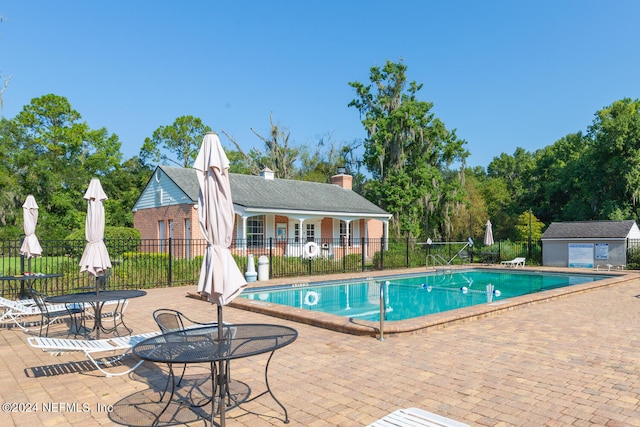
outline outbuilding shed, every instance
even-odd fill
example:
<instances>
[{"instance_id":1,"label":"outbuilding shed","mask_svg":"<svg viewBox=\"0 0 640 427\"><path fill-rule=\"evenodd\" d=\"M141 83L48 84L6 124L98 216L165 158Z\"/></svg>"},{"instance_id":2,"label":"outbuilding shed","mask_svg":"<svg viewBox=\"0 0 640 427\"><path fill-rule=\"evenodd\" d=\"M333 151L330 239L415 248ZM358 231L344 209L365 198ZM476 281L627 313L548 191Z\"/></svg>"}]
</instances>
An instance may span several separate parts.
<instances>
[{"instance_id":1,"label":"outbuilding shed","mask_svg":"<svg viewBox=\"0 0 640 427\"><path fill-rule=\"evenodd\" d=\"M609 268L624 268L627 263L627 248L630 241L634 243L640 241L640 230L635 221L631 220L623 221L589 221L567 222L553 222L541 236L543 257L543 265L556 267Z\"/></svg>"}]
</instances>

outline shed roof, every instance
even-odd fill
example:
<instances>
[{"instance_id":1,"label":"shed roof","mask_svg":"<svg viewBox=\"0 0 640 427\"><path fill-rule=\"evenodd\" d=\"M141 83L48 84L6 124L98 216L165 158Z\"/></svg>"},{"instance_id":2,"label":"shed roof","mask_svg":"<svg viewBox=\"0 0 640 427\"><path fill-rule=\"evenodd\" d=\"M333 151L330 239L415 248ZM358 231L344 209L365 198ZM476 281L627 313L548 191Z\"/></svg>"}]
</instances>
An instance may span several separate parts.
<instances>
[{"instance_id":1,"label":"shed roof","mask_svg":"<svg viewBox=\"0 0 640 427\"><path fill-rule=\"evenodd\" d=\"M259 176L236 174L230 173L230 182L233 204L246 208L270 210L284 210L318 212L327 212L351 214L355 213L378 216L390 216L387 212L353 191L331 184L281 179L269 179ZM164 166L159 166L170 179L183 190L193 203L197 203L199 188L195 169Z\"/></svg>"},{"instance_id":2,"label":"shed roof","mask_svg":"<svg viewBox=\"0 0 640 427\"><path fill-rule=\"evenodd\" d=\"M553 222L542 235L541 239L600 239L615 238L619 239L627 237L635 224L635 220L627 220L623 221L587 221L565 222Z\"/></svg>"}]
</instances>

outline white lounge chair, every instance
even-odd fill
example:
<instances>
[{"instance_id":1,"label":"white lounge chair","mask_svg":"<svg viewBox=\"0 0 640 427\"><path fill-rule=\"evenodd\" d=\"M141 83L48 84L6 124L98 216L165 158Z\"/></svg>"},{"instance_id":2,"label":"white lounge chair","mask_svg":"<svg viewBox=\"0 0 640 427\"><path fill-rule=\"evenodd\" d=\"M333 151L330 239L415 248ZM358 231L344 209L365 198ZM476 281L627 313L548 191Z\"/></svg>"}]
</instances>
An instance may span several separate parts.
<instances>
[{"instance_id":1,"label":"white lounge chair","mask_svg":"<svg viewBox=\"0 0 640 427\"><path fill-rule=\"evenodd\" d=\"M0 323L12 322L25 331L29 331L28 327L32 324L40 324L42 320L42 311L33 299L17 300L11 300L1 297L0 298L0 308L5 310L0 317ZM67 311L65 304L51 304L47 306L48 311L54 313L63 313ZM41 318L28 323L23 318L36 317L37 315ZM48 323L52 323L58 318L54 318Z\"/></svg>"},{"instance_id":2,"label":"white lounge chair","mask_svg":"<svg viewBox=\"0 0 640 427\"><path fill-rule=\"evenodd\" d=\"M512 260L506 261L502 261L501 264L507 267L510 267L517 268L519 265L523 267L525 266L526 257L517 257Z\"/></svg>"},{"instance_id":3,"label":"white lounge chair","mask_svg":"<svg viewBox=\"0 0 640 427\"><path fill-rule=\"evenodd\" d=\"M30 300L10 300L0 296L0 307L4 310L0 318L0 323L13 322L22 329L25 329L21 322L21 317L35 316L40 314L39 310L32 299Z\"/></svg>"},{"instance_id":4,"label":"white lounge chair","mask_svg":"<svg viewBox=\"0 0 640 427\"><path fill-rule=\"evenodd\" d=\"M603 265L598 265L597 264L596 269L598 272L600 268L607 269L605 270L610 271L614 266L611 264L601 264Z\"/></svg>"},{"instance_id":5,"label":"white lounge chair","mask_svg":"<svg viewBox=\"0 0 640 427\"><path fill-rule=\"evenodd\" d=\"M142 364L143 360L139 360L134 366L123 372L116 373L105 370L115 363L123 359L132 349L137 344L145 339L158 335L159 331L145 333L129 336L95 340L73 339L62 339L43 337L30 337L26 339L30 346L41 349L54 355L58 355L68 352L83 352L88 359L95 365L98 370L108 377L124 375L130 373ZM97 356L102 353L120 351L120 354L104 359L98 359Z\"/></svg>"},{"instance_id":6,"label":"white lounge chair","mask_svg":"<svg viewBox=\"0 0 640 427\"><path fill-rule=\"evenodd\" d=\"M418 427L470 427L467 424L429 412L416 408L406 408L397 410L367 426L368 427L403 427L407 426Z\"/></svg>"}]
</instances>

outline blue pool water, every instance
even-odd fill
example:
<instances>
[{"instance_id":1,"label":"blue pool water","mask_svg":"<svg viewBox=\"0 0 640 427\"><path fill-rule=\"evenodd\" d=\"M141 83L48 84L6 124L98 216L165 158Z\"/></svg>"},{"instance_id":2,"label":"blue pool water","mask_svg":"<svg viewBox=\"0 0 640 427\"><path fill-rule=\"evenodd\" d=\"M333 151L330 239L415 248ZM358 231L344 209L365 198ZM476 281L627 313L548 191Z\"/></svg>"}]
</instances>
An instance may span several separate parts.
<instances>
[{"instance_id":1,"label":"blue pool water","mask_svg":"<svg viewBox=\"0 0 640 427\"><path fill-rule=\"evenodd\" d=\"M370 321L379 321L380 305L380 286L382 282L385 287L386 321L402 320L479 304L494 303L507 298L604 279L610 276L578 274L538 272L513 272L478 270L465 270L442 275L432 273L410 276L380 278L350 282L329 283L306 286L290 286L278 288L254 288L245 290L240 297L285 305L310 310L323 312Z\"/></svg>"}]
</instances>

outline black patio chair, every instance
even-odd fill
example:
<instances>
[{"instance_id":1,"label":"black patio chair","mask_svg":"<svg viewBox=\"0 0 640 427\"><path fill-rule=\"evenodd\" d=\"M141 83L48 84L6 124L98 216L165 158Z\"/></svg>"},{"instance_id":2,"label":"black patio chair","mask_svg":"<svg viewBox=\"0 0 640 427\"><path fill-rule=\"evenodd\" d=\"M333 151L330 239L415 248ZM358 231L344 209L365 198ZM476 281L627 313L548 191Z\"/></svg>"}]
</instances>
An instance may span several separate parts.
<instances>
[{"instance_id":1,"label":"black patio chair","mask_svg":"<svg viewBox=\"0 0 640 427\"><path fill-rule=\"evenodd\" d=\"M218 322L201 322L193 320L189 318L181 312L177 310L163 308L153 311L153 317L163 334L171 332L182 331L185 335L189 335L190 329L197 327L216 326ZM184 376L187 364L183 364L182 372L176 384L179 386ZM230 370L227 364L227 376Z\"/></svg>"},{"instance_id":2,"label":"black patio chair","mask_svg":"<svg viewBox=\"0 0 640 427\"><path fill-rule=\"evenodd\" d=\"M163 309L158 309L153 312L153 317L160 329L162 333L166 333L176 331L186 331L191 328L201 326L213 326L217 325L217 322L200 322L191 319L181 312L176 310L161 308Z\"/></svg>"},{"instance_id":3,"label":"black patio chair","mask_svg":"<svg viewBox=\"0 0 640 427\"><path fill-rule=\"evenodd\" d=\"M84 329L84 307L77 305L51 305L46 302L43 294L30 288L29 293L39 310L41 318L39 336L43 336L47 337L49 332L49 326L53 323L59 320L63 320L68 317L71 322L71 326L69 332L76 336Z\"/></svg>"}]
</instances>

